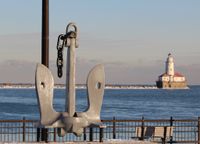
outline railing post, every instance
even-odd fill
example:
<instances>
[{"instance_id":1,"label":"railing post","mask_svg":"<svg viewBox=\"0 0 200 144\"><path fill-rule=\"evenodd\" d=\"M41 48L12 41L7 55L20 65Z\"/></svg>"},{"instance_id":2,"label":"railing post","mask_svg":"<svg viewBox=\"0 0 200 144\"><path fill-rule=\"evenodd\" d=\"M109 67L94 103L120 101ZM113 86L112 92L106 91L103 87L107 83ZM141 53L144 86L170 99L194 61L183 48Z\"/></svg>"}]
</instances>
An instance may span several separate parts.
<instances>
[{"instance_id":1,"label":"railing post","mask_svg":"<svg viewBox=\"0 0 200 144\"><path fill-rule=\"evenodd\" d=\"M170 117L170 125L172 128L173 124L173 117ZM173 136L171 136L170 139L170 144L174 143L173 142Z\"/></svg>"},{"instance_id":2,"label":"railing post","mask_svg":"<svg viewBox=\"0 0 200 144\"><path fill-rule=\"evenodd\" d=\"M44 128L41 128L41 141L45 141L44 140L45 135Z\"/></svg>"},{"instance_id":3,"label":"railing post","mask_svg":"<svg viewBox=\"0 0 200 144\"><path fill-rule=\"evenodd\" d=\"M49 129L45 128L45 139L44 139L47 144L48 141L48 130Z\"/></svg>"},{"instance_id":4,"label":"railing post","mask_svg":"<svg viewBox=\"0 0 200 144\"><path fill-rule=\"evenodd\" d=\"M93 141L93 127L88 128L90 129L89 137L89 141Z\"/></svg>"},{"instance_id":5,"label":"railing post","mask_svg":"<svg viewBox=\"0 0 200 144\"><path fill-rule=\"evenodd\" d=\"M41 139L43 141L48 142L48 129L46 128L42 128L41 134L42 132Z\"/></svg>"},{"instance_id":6,"label":"railing post","mask_svg":"<svg viewBox=\"0 0 200 144\"><path fill-rule=\"evenodd\" d=\"M113 119L113 139L116 139L116 120L114 116Z\"/></svg>"},{"instance_id":7,"label":"railing post","mask_svg":"<svg viewBox=\"0 0 200 144\"><path fill-rule=\"evenodd\" d=\"M23 117L23 142L25 142L25 136L26 132L25 121L25 117Z\"/></svg>"},{"instance_id":8,"label":"railing post","mask_svg":"<svg viewBox=\"0 0 200 144\"><path fill-rule=\"evenodd\" d=\"M144 140L144 117L142 117L142 121L141 132L141 136L140 140Z\"/></svg>"},{"instance_id":9,"label":"railing post","mask_svg":"<svg viewBox=\"0 0 200 144\"><path fill-rule=\"evenodd\" d=\"M99 131L100 131L99 136L99 142L103 142L104 134L104 130L106 127L106 125L100 125L99 128L100 128Z\"/></svg>"},{"instance_id":10,"label":"railing post","mask_svg":"<svg viewBox=\"0 0 200 144\"><path fill-rule=\"evenodd\" d=\"M198 117L198 144L200 144L200 117Z\"/></svg>"},{"instance_id":11,"label":"railing post","mask_svg":"<svg viewBox=\"0 0 200 144\"><path fill-rule=\"evenodd\" d=\"M41 135L40 134L40 128L37 128L37 142L40 142Z\"/></svg>"},{"instance_id":12,"label":"railing post","mask_svg":"<svg viewBox=\"0 0 200 144\"><path fill-rule=\"evenodd\" d=\"M142 117L142 121L141 132L141 136L140 140L144 140L144 117Z\"/></svg>"},{"instance_id":13,"label":"railing post","mask_svg":"<svg viewBox=\"0 0 200 144\"><path fill-rule=\"evenodd\" d=\"M173 117L170 117L170 126L173 126Z\"/></svg>"},{"instance_id":14,"label":"railing post","mask_svg":"<svg viewBox=\"0 0 200 144\"><path fill-rule=\"evenodd\" d=\"M84 128L83 140L86 141L87 137L86 132L86 128Z\"/></svg>"},{"instance_id":15,"label":"railing post","mask_svg":"<svg viewBox=\"0 0 200 144\"><path fill-rule=\"evenodd\" d=\"M100 133L99 134L99 142L103 142L103 137L104 133L103 135L104 131L103 132L104 127L102 126L100 126L99 129Z\"/></svg>"},{"instance_id":16,"label":"railing post","mask_svg":"<svg viewBox=\"0 0 200 144\"><path fill-rule=\"evenodd\" d=\"M57 132L56 128L54 128L54 142L56 142L56 136Z\"/></svg>"}]
</instances>

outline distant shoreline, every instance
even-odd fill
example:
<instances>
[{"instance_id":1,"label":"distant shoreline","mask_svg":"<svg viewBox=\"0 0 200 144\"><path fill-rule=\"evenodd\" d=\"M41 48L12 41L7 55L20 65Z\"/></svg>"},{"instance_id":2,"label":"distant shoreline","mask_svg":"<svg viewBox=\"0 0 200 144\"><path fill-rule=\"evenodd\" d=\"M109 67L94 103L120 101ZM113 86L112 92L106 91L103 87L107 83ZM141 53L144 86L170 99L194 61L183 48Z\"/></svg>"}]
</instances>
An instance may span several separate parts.
<instances>
[{"instance_id":1,"label":"distant shoreline","mask_svg":"<svg viewBox=\"0 0 200 144\"><path fill-rule=\"evenodd\" d=\"M156 89L158 88L154 85L118 85L110 84L106 84L105 87L105 89ZM26 84L20 83L16 84L10 83L0 83L0 89L13 89L11 88L15 89L14 88L18 89L19 87L19 89L26 88L34 89L35 88L35 84ZM65 88L65 84L55 84L54 88L60 89L64 89ZM84 84L77 84L76 87L78 89L86 89L86 85Z\"/></svg>"}]
</instances>

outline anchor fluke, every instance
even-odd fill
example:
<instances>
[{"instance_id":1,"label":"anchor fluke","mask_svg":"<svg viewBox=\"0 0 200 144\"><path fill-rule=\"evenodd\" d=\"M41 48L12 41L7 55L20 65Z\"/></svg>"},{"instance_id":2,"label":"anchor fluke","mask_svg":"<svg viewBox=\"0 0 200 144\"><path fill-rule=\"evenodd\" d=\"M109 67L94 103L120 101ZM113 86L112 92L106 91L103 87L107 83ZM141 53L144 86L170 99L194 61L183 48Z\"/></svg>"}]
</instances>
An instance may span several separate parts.
<instances>
[{"instance_id":1,"label":"anchor fluke","mask_svg":"<svg viewBox=\"0 0 200 144\"><path fill-rule=\"evenodd\" d=\"M95 116L97 116L96 119L97 117L100 121L100 113L103 99L105 83L105 77L104 66L102 64L98 64L100 65L95 66L90 72L87 79L87 83L88 97L88 102L89 108L87 112L90 117L93 116L95 119L94 115Z\"/></svg>"},{"instance_id":2,"label":"anchor fluke","mask_svg":"<svg viewBox=\"0 0 200 144\"><path fill-rule=\"evenodd\" d=\"M37 96L38 96L38 101L40 113L40 124L43 125L51 125L59 118L61 114L53 109L53 94L54 82L53 77L49 69L45 66L41 64L37 64L35 79Z\"/></svg>"},{"instance_id":3,"label":"anchor fluke","mask_svg":"<svg viewBox=\"0 0 200 144\"><path fill-rule=\"evenodd\" d=\"M100 65L97 65L90 71L88 75L87 82L88 103L88 107L86 111L81 113L78 113L78 116L80 116L84 117L89 121L94 123L99 122L100 122L100 113L103 99L105 83L105 76L104 67L102 64L98 64Z\"/></svg>"}]
</instances>

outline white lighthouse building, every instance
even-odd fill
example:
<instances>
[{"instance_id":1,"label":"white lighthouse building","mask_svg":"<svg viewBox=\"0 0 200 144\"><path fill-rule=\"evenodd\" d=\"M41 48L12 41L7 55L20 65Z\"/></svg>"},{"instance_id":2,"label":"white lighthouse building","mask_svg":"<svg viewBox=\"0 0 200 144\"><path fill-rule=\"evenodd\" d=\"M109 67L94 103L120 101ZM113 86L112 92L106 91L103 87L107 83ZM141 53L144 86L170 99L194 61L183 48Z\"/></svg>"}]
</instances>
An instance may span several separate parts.
<instances>
[{"instance_id":1,"label":"white lighthouse building","mask_svg":"<svg viewBox=\"0 0 200 144\"><path fill-rule=\"evenodd\" d=\"M171 53L169 53L166 61L165 72L166 73L164 73L158 77L158 81L156 81L156 84L158 88L183 88L187 87L186 80L185 78L181 73L175 72L174 65L174 61L172 56Z\"/></svg>"}]
</instances>

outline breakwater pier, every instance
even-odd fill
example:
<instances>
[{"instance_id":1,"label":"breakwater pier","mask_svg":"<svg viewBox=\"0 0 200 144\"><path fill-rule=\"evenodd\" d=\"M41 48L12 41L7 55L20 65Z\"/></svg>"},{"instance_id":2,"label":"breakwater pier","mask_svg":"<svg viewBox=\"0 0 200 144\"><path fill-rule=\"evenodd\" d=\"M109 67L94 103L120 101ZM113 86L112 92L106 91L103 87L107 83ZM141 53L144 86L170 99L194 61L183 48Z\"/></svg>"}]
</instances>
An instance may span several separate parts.
<instances>
[{"instance_id":1,"label":"breakwater pier","mask_svg":"<svg viewBox=\"0 0 200 144\"><path fill-rule=\"evenodd\" d=\"M118 84L106 84L105 87L105 89L157 89L156 85L132 85L128 84L130 85L126 84L128 85ZM0 88L35 88L35 84L29 83L0 83ZM65 84L56 84L55 83L54 88L60 89L64 89L65 88ZM86 84L76 84L76 88L81 89L86 89Z\"/></svg>"}]
</instances>

